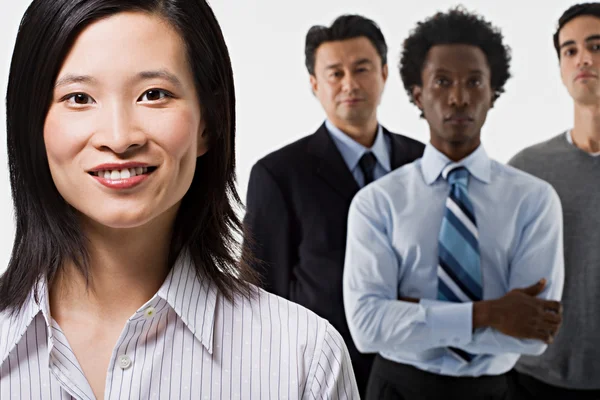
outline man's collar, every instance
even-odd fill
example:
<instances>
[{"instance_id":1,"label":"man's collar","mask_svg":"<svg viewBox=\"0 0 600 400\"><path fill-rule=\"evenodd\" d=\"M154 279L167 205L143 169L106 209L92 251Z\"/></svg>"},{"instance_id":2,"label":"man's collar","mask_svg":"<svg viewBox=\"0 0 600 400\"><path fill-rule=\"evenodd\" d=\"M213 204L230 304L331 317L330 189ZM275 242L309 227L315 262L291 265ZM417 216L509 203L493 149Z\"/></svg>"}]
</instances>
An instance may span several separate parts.
<instances>
[{"instance_id":1,"label":"man's collar","mask_svg":"<svg viewBox=\"0 0 600 400\"><path fill-rule=\"evenodd\" d=\"M491 178L491 162L481 143L476 150L469 155L458 162L454 162L438 150L430 142L426 146L421 162L421 166L424 179L427 185L433 184L441 175L443 170L450 165L457 166L464 166L473 177L486 184L490 182Z\"/></svg>"},{"instance_id":2,"label":"man's collar","mask_svg":"<svg viewBox=\"0 0 600 400\"><path fill-rule=\"evenodd\" d=\"M375 156L378 162L386 172L391 172L391 165L390 156L381 124L378 124L375 140L372 147L370 149L357 142L344 132L338 128L328 119L325 120L325 126L336 142L344 146L344 150L339 149L343 157L351 172L356 167L360 159L366 152L371 151Z\"/></svg>"}]
</instances>

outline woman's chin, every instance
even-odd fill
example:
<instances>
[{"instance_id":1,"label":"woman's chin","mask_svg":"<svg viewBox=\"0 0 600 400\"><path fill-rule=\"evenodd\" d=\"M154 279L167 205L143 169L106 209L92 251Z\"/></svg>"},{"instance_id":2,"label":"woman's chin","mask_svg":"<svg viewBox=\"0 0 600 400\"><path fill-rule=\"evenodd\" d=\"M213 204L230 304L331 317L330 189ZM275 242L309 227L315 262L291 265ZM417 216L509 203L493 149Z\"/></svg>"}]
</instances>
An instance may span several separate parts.
<instances>
[{"instance_id":1,"label":"woman's chin","mask_svg":"<svg viewBox=\"0 0 600 400\"><path fill-rule=\"evenodd\" d=\"M125 207L121 206L112 208L105 207L101 209L96 208L84 210L80 210L78 213L83 224L88 226L93 229L123 229L150 228L146 234L151 234L155 229L169 228L175 219L180 203L180 202L164 209L161 207Z\"/></svg>"},{"instance_id":2,"label":"woman's chin","mask_svg":"<svg viewBox=\"0 0 600 400\"><path fill-rule=\"evenodd\" d=\"M90 225L98 228L117 229L133 229L142 227L146 225L155 218L151 215L138 212L117 212L113 213L103 213L101 216L94 213L86 213L80 214L84 225Z\"/></svg>"}]
</instances>

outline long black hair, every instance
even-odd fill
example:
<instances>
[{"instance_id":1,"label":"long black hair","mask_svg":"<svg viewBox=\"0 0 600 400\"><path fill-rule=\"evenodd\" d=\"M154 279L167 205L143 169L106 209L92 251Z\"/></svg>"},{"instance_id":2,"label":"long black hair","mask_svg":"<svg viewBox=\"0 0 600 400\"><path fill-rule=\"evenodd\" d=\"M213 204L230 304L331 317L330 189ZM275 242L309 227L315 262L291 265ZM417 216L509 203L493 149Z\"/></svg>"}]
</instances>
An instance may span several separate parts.
<instances>
[{"instance_id":1,"label":"long black hair","mask_svg":"<svg viewBox=\"0 0 600 400\"><path fill-rule=\"evenodd\" d=\"M183 198L176 218L170 253L170 263L174 262L179 252L186 248L193 259L198 274L212 280L226 297L230 298L236 293L251 294L249 282L255 282L255 275L245 262L238 262L235 253L238 243L236 235L241 234L241 224L234 208L241 204L235 185L235 98L232 68L227 48L219 25L209 5L202 0L34 0L23 17L17 37L11 64L7 95L7 142L10 180L16 218L16 233L11 259L7 269L0 279L0 311L9 310L16 312L23 304L40 279L52 280L65 263L71 260L85 277L89 279L89 259L86 239L78 223L75 210L65 202L55 186L50 173L43 136L43 128L52 97L55 81L64 60L79 33L86 27L97 20L125 11L147 12L162 17L172 25L184 40L206 126L210 150L198 159L192 184Z\"/></svg>"}]
</instances>

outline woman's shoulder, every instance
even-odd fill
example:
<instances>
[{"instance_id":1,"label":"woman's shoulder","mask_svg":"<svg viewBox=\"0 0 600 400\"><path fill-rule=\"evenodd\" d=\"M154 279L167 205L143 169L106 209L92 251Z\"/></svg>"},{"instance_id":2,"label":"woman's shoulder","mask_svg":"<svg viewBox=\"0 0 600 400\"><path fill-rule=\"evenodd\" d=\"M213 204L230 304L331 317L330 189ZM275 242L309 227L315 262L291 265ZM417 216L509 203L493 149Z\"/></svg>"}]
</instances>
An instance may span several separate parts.
<instances>
[{"instance_id":1,"label":"woman's shoulder","mask_svg":"<svg viewBox=\"0 0 600 400\"><path fill-rule=\"evenodd\" d=\"M228 316L239 320L244 328L261 336L261 340L268 338L270 343L280 343L282 347L298 350L298 358L305 358L304 360L296 359L297 362L309 362L319 358L326 348L328 352L330 347L335 347L337 352L342 356L347 353L347 349L341 336L337 331L328 321L301 305L297 304L252 285L250 296L236 295L231 302L227 302L222 311ZM229 316L230 312L234 315Z\"/></svg>"},{"instance_id":2,"label":"woman's shoulder","mask_svg":"<svg viewBox=\"0 0 600 400\"><path fill-rule=\"evenodd\" d=\"M319 316L310 310L300 305L278 296L253 285L249 285L250 290L248 295L242 294L235 294L229 305L233 307L234 313L244 314L244 318L248 318L255 324L259 324L266 328L282 329L282 333L287 333L284 328L288 326L293 326L298 329L308 331L312 333L326 330L331 326L327 320Z\"/></svg>"},{"instance_id":3,"label":"woman's shoulder","mask_svg":"<svg viewBox=\"0 0 600 400\"><path fill-rule=\"evenodd\" d=\"M349 354L343 339L337 330L325 319L304 307L258 288L253 287L253 297L239 298L230 303L233 311L233 318L240 318L243 331L250 334L249 346L257 346L258 351L277 356L279 365L293 366L298 372L298 378L303 382L296 382L300 387L324 397L332 396L339 393L346 393L342 398L359 398L354 378ZM320 383L324 379L332 385L324 387Z\"/></svg>"}]
</instances>

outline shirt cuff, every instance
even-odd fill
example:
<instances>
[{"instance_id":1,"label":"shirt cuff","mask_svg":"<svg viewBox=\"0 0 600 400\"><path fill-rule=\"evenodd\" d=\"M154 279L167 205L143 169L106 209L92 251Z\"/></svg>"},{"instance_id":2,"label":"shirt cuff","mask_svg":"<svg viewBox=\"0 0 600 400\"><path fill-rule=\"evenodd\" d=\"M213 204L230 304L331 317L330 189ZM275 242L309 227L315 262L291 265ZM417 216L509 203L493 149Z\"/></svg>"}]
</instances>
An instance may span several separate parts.
<instances>
[{"instance_id":1,"label":"shirt cuff","mask_svg":"<svg viewBox=\"0 0 600 400\"><path fill-rule=\"evenodd\" d=\"M430 328L432 343L438 343L440 347L449 346L460 346L468 344L472 341L472 312L473 302L457 303L426 299L421 299L420 304L426 308L426 318L427 324Z\"/></svg>"}]
</instances>

